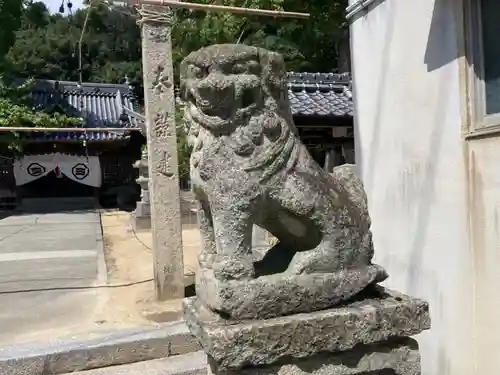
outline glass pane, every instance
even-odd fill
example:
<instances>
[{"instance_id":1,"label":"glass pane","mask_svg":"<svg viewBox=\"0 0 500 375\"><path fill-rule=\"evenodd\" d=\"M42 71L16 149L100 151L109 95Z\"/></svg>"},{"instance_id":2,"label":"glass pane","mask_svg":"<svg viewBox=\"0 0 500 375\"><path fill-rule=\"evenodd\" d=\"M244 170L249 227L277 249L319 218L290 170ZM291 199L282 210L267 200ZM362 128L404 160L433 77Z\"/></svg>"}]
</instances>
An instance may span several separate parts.
<instances>
[{"instance_id":1,"label":"glass pane","mask_svg":"<svg viewBox=\"0 0 500 375\"><path fill-rule=\"evenodd\" d=\"M499 40L500 36L500 0L481 0L482 18L482 29L484 64L485 69L484 76L486 96L486 113L491 114L500 113L500 44Z\"/></svg>"}]
</instances>

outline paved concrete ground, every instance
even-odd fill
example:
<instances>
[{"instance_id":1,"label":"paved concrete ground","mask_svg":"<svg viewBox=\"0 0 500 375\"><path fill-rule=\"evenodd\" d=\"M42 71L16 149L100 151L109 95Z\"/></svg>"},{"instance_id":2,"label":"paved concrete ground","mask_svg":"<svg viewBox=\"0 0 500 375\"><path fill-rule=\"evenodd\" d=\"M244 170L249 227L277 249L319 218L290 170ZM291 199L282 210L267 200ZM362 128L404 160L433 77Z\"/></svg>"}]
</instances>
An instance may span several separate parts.
<instances>
[{"instance_id":1,"label":"paved concrete ground","mask_svg":"<svg viewBox=\"0 0 500 375\"><path fill-rule=\"evenodd\" d=\"M201 350L196 352L164 358L141 362L124 365L84 371L80 372L74 372L66 375L204 375L208 374L207 355Z\"/></svg>"},{"instance_id":2,"label":"paved concrete ground","mask_svg":"<svg viewBox=\"0 0 500 375\"><path fill-rule=\"evenodd\" d=\"M90 211L76 211L76 212L41 214L28 214L12 216L0 219L0 345L24 341L51 339L55 330L64 333L81 331L83 326L95 324L92 320L95 311L102 306L105 295L101 289L77 289L107 282L106 275L99 213ZM65 290L60 288L77 288L72 290Z\"/></svg>"},{"instance_id":3,"label":"paved concrete ground","mask_svg":"<svg viewBox=\"0 0 500 375\"><path fill-rule=\"evenodd\" d=\"M101 219L104 236L105 251L108 268L108 282L113 285L120 284L135 284L129 287L109 289L109 297L103 317L110 323L125 324L132 326L154 324L160 322L165 322L179 319L182 314L181 300L177 300L165 302L157 302L154 295L153 269L152 236L151 231L134 232L131 228L131 213L120 211L101 212ZM197 226L191 225L183 225L182 231L183 245L183 256L186 286L194 283L194 274L197 268L197 259L200 248L200 235ZM186 293L193 293L193 286L186 288Z\"/></svg>"}]
</instances>

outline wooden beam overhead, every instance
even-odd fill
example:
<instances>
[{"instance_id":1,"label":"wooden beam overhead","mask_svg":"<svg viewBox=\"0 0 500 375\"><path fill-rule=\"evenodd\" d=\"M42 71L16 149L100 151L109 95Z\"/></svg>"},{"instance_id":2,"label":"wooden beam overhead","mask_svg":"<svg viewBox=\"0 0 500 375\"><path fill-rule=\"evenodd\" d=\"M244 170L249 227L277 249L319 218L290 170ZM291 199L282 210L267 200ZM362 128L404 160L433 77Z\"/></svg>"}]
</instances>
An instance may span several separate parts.
<instances>
[{"instance_id":1,"label":"wooden beam overhead","mask_svg":"<svg viewBox=\"0 0 500 375\"><path fill-rule=\"evenodd\" d=\"M249 15L264 16L280 18L299 18L306 19L310 17L309 13L290 12L284 11L259 9L217 5L213 4L205 4L193 3L171 0L133 0L128 4L135 5L142 5L140 4L167 6L173 8L190 9L194 10L211 11L226 12L245 15Z\"/></svg>"}]
</instances>

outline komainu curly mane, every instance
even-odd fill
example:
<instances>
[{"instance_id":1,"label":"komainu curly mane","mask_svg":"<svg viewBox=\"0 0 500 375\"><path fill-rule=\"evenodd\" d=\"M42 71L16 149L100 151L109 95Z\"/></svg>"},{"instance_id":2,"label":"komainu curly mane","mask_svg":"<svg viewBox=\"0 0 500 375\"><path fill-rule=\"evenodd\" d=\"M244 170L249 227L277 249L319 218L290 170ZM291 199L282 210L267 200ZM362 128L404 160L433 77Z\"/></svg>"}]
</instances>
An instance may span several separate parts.
<instances>
[{"instance_id":1,"label":"komainu curly mane","mask_svg":"<svg viewBox=\"0 0 500 375\"><path fill-rule=\"evenodd\" d=\"M287 93L287 80L281 55L258 48L241 45L215 45L191 54L183 61L181 68L182 96L187 103L186 118L190 125L188 140L195 150L199 151L204 132L200 132L200 126L216 137L223 137L237 155L247 158L243 168L248 171L267 168L261 179L266 179L289 162L297 139L297 133L292 117ZM203 94L207 95L210 99L203 98Z\"/></svg>"}]
</instances>

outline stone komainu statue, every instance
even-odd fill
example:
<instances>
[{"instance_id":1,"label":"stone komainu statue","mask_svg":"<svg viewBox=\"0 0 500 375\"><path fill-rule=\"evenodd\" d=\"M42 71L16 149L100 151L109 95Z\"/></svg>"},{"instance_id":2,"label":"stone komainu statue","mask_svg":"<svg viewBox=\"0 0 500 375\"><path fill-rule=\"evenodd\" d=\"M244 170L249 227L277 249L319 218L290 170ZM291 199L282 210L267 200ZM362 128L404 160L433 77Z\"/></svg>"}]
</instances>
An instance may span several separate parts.
<instances>
[{"instance_id":1,"label":"stone komainu statue","mask_svg":"<svg viewBox=\"0 0 500 375\"><path fill-rule=\"evenodd\" d=\"M293 122L287 92L287 78L283 59L279 54L259 48L242 45L213 45L190 54L181 64L181 92L186 103L186 119L190 127L188 137L193 149L190 161L192 186L199 205L199 223L203 242L196 287L199 298L211 309L236 319L264 318L328 308L361 292L369 285L384 280L387 276L384 269L372 263L373 247L365 194L361 183L350 166L342 166L329 175L314 161L300 140ZM262 260L255 262L252 253L252 228L255 223L279 238L280 242L270 250Z\"/></svg>"}]
</instances>

